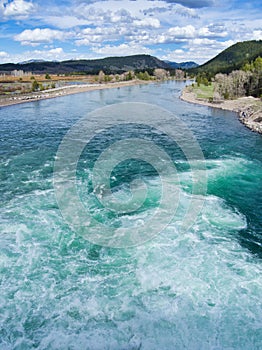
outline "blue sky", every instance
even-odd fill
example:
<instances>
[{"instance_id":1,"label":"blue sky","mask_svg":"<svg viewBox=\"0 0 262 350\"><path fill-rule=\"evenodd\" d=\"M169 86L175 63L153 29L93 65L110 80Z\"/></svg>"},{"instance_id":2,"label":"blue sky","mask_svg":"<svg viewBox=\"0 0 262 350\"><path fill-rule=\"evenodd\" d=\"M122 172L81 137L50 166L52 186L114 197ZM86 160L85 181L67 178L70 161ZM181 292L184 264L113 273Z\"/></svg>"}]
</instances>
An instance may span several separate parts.
<instances>
[{"instance_id":1,"label":"blue sky","mask_svg":"<svg viewBox=\"0 0 262 350\"><path fill-rule=\"evenodd\" d=\"M91 0L87 1L75 0L48 0L44 1L22 0L0 0L0 63L25 61L31 59L60 60L85 58L89 59L110 56L121 56L142 53L150 54L166 60L179 62L192 60L198 63L203 63L236 42L245 40L262 39L262 0L247 1L241 0L112 0Z\"/></svg>"}]
</instances>

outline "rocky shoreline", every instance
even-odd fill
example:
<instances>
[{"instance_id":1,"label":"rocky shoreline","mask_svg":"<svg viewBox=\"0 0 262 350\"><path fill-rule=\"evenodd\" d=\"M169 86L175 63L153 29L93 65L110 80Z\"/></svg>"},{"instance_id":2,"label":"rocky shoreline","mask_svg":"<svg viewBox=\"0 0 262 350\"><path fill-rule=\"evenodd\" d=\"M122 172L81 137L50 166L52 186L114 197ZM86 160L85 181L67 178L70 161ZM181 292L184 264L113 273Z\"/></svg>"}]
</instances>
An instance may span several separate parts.
<instances>
[{"instance_id":1,"label":"rocky shoreline","mask_svg":"<svg viewBox=\"0 0 262 350\"><path fill-rule=\"evenodd\" d=\"M196 97L195 93L191 91L190 86L183 89L180 99L187 102L201 105L219 109L232 111L237 113L239 119L241 123L242 123L251 130L258 133L262 134L262 103L261 99L256 98L252 97L244 97L234 100L228 100L216 102L210 102L205 99L200 99Z\"/></svg>"},{"instance_id":2,"label":"rocky shoreline","mask_svg":"<svg viewBox=\"0 0 262 350\"><path fill-rule=\"evenodd\" d=\"M238 114L239 118L240 121L247 127L253 131L257 132L261 134L262 134L262 115L261 111L259 112L254 111L251 106L245 110L240 110Z\"/></svg>"}]
</instances>

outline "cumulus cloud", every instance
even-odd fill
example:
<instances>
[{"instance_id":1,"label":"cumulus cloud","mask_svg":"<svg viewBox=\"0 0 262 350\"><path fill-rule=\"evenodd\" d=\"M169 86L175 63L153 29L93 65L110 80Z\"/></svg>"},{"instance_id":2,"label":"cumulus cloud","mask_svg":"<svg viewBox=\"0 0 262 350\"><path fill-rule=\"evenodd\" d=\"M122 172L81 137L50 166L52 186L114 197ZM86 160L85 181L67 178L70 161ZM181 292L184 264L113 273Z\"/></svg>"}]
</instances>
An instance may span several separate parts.
<instances>
[{"instance_id":1,"label":"cumulus cloud","mask_svg":"<svg viewBox=\"0 0 262 350\"><path fill-rule=\"evenodd\" d=\"M245 40L262 40L262 30L260 29L256 29L251 32L245 32L243 36Z\"/></svg>"},{"instance_id":2,"label":"cumulus cloud","mask_svg":"<svg viewBox=\"0 0 262 350\"><path fill-rule=\"evenodd\" d=\"M3 15L7 17L11 16L16 17L25 17L29 15L34 9L34 5L30 2L29 2L22 0L13 0L15 1L7 2L9 1L4 1L2 5L2 9Z\"/></svg>"},{"instance_id":3,"label":"cumulus cloud","mask_svg":"<svg viewBox=\"0 0 262 350\"><path fill-rule=\"evenodd\" d=\"M195 38L197 32L194 26L190 25L182 27L172 27L167 30L160 33L153 33L149 30L142 30L137 32L133 32L129 37L130 40L136 43L147 45L162 44L181 43L185 42L190 39Z\"/></svg>"},{"instance_id":4,"label":"cumulus cloud","mask_svg":"<svg viewBox=\"0 0 262 350\"><path fill-rule=\"evenodd\" d=\"M145 18L141 20L134 20L133 24L135 25L133 26L140 27L157 28L161 27L160 26L160 21L156 18Z\"/></svg>"},{"instance_id":5,"label":"cumulus cloud","mask_svg":"<svg viewBox=\"0 0 262 350\"><path fill-rule=\"evenodd\" d=\"M172 50L168 50L165 55L162 56L161 59L166 60L177 62L188 61L194 61L197 63L201 64L209 60L214 57L222 51L235 43L234 41L230 40L223 42L219 42L215 40L211 40L206 38L195 38L197 39L190 40L189 43L184 46L183 49Z\"/></svg>"},{"instance_id":6,"label":"cumulus cloud","mask_svg":"<svg viewBox=\"0 0 262 350\"><path fill-rule=\"evenodd\" d=\"M235 43L233 40L223 41L219 41L206 38L195 38L189 41L189 47L190 49L196 46L198 46L203 48L205 47L214 48L218 50L223 50L223 49L232 45Z\"/></svg>"},{"instance_id":7,"label":"cumulus cloud","mask_svg":"<svg viewBox=\"0 0 262 350\"><path fill-rule=\"evenodd\" d=\"M60 48L58 48L51 49L47 52L52 55L54 54L57 55L60 55L64 52L62 48L58 47Z\"/></svg>"},{"instance_id":8,"label":"cumulus cloud","mask_svg":"<svg viewBox=\"0 0 262 350\"><path fill-rule=\"evenodd\" d=\"M262 40L262 30L254 30L253 33L253 39L258 40Z\"/></svg>"},{"instance_id":9,"label":"cumulus cloud","mask_svg":"<svg viewBox=\"0 0 262 350\"><path fill-rule=\"evenodd\" d=\"M186 51L185 51L182 49L178 49L174 50L171 50L173 51L168 50L165 55L162 56L161 59L173 62L175 62L179 63L183 61L185 56L186 56Z\"/></svg>"},{"instance_id":10,"label":"cumulus cloud","mask_svg":"<svg viewBox=\"0 0 262 350\"><path fill-rule=\"evenodd\" d=\"M121 36L125 35L127 33L127 29L122 27L123 28L115 27L100 27L92 28L88 27L76 33L76 39L75 43L79 46L84 45L96 44L109 41L113 42L121 38Z\"/></svg>"},{"instance_id":11,"label":"cumulus cloud","mask_svg":"<svg viewBox=\"0 0 262 350\"><path fill-rule=\"evenodd\" d=\"M0 51L0 58L3 58L8 57L8 53L4 51Z\"/></svg>"},{"instance_id":12,"label":"cumulus cloud","mask_svg":"<svg viewBox=\"0 0 262 350\"><path fill-rule=\"evenodd\" d=\"M77 55L75 54L71 54L65 53L61 47L56 48L44 50L40 50L26 51L19 54L13 54L4 52L2 56L0 51L0 61L1 63L10 62L16 62L14 63L23 62L32 59L42 59L51 61L55 60L57 61L69 59L73 58Z\"/></svg>"},{"instance_id":13,"label":"cumulus cloud","mask_svg":"<svg viewBox=\"0 0 262 350\"><path fill-rule=\"evenodd\" d=\"M88 21L89 24L92 24L99 25L99 23L105 23L109 21L110 17L111 11L106 11L101 8L96 8L91 6L87 4L82 3L74 8L73 12L77 18L83 19Z\"/></svg>"},{"instance_id":14,"label":"cumulus cloud","mask_svg":"<svg viewBox=\"0 0 262 350\"><path fill-rule=\"evenodd\" d=\"M76 55L69 53L64 52L63 48L59 47L55 48L54 48L47 50L39 50L27 51L22 54L22 56L23 60L20 59L19 61L25 61L29 59L41 59L49 61L59 61L68 60L74 58L75 58Z\"/></svg>"},{"instance_id":15,"label":"cumulus cloud","mask_svg":"<svg viewBox=\"0 0 262 350\"><path fill-rule=\"evenodd\" d=\"M175 4L177 5L173 6L173 11L177 14L184 17L195 18L199 18L199 16L197 14L196 10L191 8L187 8L179 4Z\"/></svg>"},{"instance_id":16,"label":"cumulus cloud","mask_svg":"<svg viewBox=\"0 0 262 350\"><path fill-rule=\"evenodd\" d=\"M66 38L67 34L61 31L49 29L49 28L42 29L38 28L32 30L28 29L14 36L14 40L17 41L21 42L22 45L29 45L34 46L38 45L42 43L50 43L54 41L55 40L63 40Z\"/></svg>"},{"instance_id":17,"label":"cumulus cloud","mask_svg":"<svg viewBox=\"0 0 262 350\"><path fill-rule=\"evenodd\" d=\"M45 50L37 50L31 51L26 53L26 55L30 54L31 56L30 58L38 59L51 60L62 60L66 57L64 52L62 48L53 48L55 49Z\"/></svg>"},{"instance_id":18,"label":"cumulus cloud","mask_svg":"<svg viewBox=\"0 0 262 350\"><path fill-rule=\"evenodd\" d=\"M190 39L190 44L194 46L209 46L213 45L217 43L216 40L212 40L207 38L195 38L191 40Z\"/></svg>"},{"instance_id":19,"label":"cumulus cloud","mask_svg":"<svg viewBox=\"0 0 262 350\"><path fill-rule=\"evenodd\" d=\"M222 41L218 41L205 38L197 38L190 41L190 42L187 47L186 53L185 54L185 58L189 58L190 57L198 63L203 63L209 60L217 55L223 50L224 50L229 47L235 43L236 42L232 40Z\"/></svg>"},{"instance_id":20,"label":"cumulus cloud","mask_svg":"<svg viewBox=\"0 0 262 350\"><path fill-rule=\"evenodd\" d=\"M67 15L63 16L45 16L43 19L44 23L51 25L57 27L55 28L64 29L73 28L77 26L81 26L88 25L89 23L89 21L85 19L81 19L75 16Z\"/></svg>"},{"instance_id":21,"label":"cumulus cloud","mask_svg":"<svg viewBox=\"0 0 262 350\"><path fill-rule=\"evenodd\" d=\"M101 25L105 25L119 23L129 23L133 21L133 17L131 16L130 12L125 9L119 9L119 5L115 10L104 8L104 6L99 7L91 6L88 4L83 3L78 6L74 8L74 13L79 19L88 21L88 23L97 26Z\"/></svg>"},{"instance_id":22,"label":"cumulus cloud","mask_svg":"<svg viewBox=\"0 0 262 350\"><path fill-rule=\"evenodd\" d=\"M169 28L168 33L171 36L169 37L178 38L184 38L189 39L187 38L192 38L196 35L196 31L195 27L191 25L188 25L184 27L177 27L179 26Z\"/></svg>"},{"instance_id":23,"label":"cumulus cloud","mask_svg":"<svg viewBox=\"0 0 262 350\"><path fill-rule=\"evenodd\" d=\"M132 17L129 11L128 11L124 9L121 9L114 12L110 12L109 18L112 23L118 23L116 22L125 23L130 23L132 21Z\"/></svg>"},{"instance_id":24,"label":"cumulus cloud","mask_svg":"<svg viewBox=\"0 0 262 350\"><path fill-rule=\"evenodd\" d=\"M217 28L211 26L209 27L203 27L198 30L198 34L200 37L217 38L222 38L227 36L228 35L227 31L224 30L222 31Z\"/></svg>"},{"instance_id":25,"label":"cumulus cloud","mask_svg":"<svg viewBox=\"0 0 262 350\"><path fill-rule=\"evenodd\" d=\"M224 6L213 8L216 4L222 4L217 0L113 0L93 0L85 1L81 0L61 2L57 0L51 1L48 6L43 2L31 0L0 0L0 16L3 24L0 29L0 36L7 42L12 43L12 39L24 45L38 46L39 50L28 51L22 55L33 55L27 59L42 55L51 59L69 59L71 56L62 51L64 41L74 50L74 57L78 57L76 52L85 52L84 57L98 57L112 55L121 55L146 52L161 56L172 57L178 56L180 60L195 59L198 63L210 58L234 42L242 40L262 39L260 12L252 2L247 3L238 2L239 9L233 8L223 0ZM12 53L18 46L13 43L8 50L3 45L2 50L10 51L8 55L5 51L0 51L0 60L15 59ZM18 52L24 49L19 45ZM49 44L53 44L55 48L51 48ZM246 12L253 7L252 12ZM59 58L52 58L57 54Z\"/></svg>"},{"instance_id":26,"label":"cumulus cloud","mask_svg":"<svg viewBox=\"0 0 262 350\"><path fill-rule=\"evenodd\" d=\"M153 51L150 49L142 46L131 44L132 45L126 44L121 44L116 46L106 45L102 47L95 47L91 50L97 54L104 56L123 56L127 55L144 54L153 54Z\"/></svg>"}]
</instances>

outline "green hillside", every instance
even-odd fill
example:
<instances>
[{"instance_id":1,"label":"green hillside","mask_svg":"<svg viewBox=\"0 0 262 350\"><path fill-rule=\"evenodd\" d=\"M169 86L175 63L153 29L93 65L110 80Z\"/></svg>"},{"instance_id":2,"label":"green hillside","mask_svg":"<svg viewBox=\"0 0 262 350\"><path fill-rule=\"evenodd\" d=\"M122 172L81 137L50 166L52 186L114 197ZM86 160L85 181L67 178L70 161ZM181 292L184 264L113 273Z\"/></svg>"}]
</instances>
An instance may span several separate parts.
<instances>
[{"instance_id":1,"label":"green hillside","mask_svg":"<svg viewBox=\"0 0 262 350\"><path fill-rule=\"evenodd\" d=\"M0 72L2 73L9 72L13 70L22 70L38 74L46 73L59 74L75 73L96 74L101 70L108 74L111 73L120 73L131 70L138 70L140 71L158 68L163 68L167 69L171 67L167 63L149 55L132 55L134 56L118 57L110 57L102 59L88 60L72 60L60 62L53 62L41 61L17 64L9 63L0 65Z\"/></svg>"},{"instance_id":2,"label":"green hillside","mask_svg":"<svg viewBox=\"0 0 262 350\"><path fill-rule=\"evenodd\" d=\"M262 40L258 41L251 41L239 42L228 48L206 63L194 69L190 70L190 72L195 73L200 73L204 72L213 75L217 73L230 73L231 71L240 69L245 63L255 60L258 56L262 56Z\"/></svg>"}]
</instances>

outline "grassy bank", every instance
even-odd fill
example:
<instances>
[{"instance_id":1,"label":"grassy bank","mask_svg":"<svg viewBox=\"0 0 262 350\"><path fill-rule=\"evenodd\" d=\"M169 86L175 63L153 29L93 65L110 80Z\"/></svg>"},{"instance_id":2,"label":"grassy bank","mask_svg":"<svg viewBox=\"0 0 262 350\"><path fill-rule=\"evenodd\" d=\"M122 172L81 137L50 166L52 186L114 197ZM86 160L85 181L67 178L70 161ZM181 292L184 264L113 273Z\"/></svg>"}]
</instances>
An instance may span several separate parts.
<instances>
[{"instance_id":1,"label":"grassy bank","mask_svg":"<svg viewBox=\"0 0 262 350\"><path fill-rule=\"evenodd\" d=\"M232 111L237 113L241 122L250 129L254 131L258 132L262 134L262 103L261 99L252 97L243 97L233 100L229 100L213 101L214 86L211 85L209 86L193 84L195 85L187 86L182 92L181 99L187 102L198 104L210 107L215 108Z\"/></svg>"},{"instance_id":2,"label":"grassy bank","mask_svg":"<svg viewBox=\"0 0 262 350\"><path fill-rule=\"evenodd\" d=\"M214 85L212 82L210 85L206 85L202 84L199 85L195 83L190 87L189 87L191 91L195 94L196 98L200 99L204 99L208 100L212 98L213 98L214 92Z\"/></svg>"}]
</instances>

